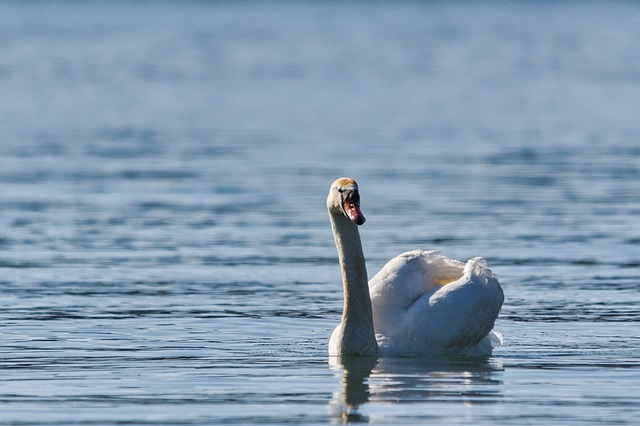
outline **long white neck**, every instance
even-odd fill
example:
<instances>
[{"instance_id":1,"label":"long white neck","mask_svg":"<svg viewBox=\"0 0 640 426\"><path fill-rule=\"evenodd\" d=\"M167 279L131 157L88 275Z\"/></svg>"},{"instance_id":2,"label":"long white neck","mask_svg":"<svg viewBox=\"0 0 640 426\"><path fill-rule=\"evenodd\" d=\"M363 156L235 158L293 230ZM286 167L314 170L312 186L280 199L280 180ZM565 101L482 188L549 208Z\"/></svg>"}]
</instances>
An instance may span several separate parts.
<instances>
[{"instance_id":1,"label":"long white neck","mask_svg":"<svg viewBox=\"0 0 640 426\"><path fill-rule=\"evenodd\" d=\"M371 301L369 293L367 273L362 247L357 225L343 215L330 214L331 223L339 258L342 275L344 295L344 305L341 325L342 329L342 334L339 345L341 355L374 356L379 355L379 349L375 337L372 313Z\"/></svg>"}]
</instances>

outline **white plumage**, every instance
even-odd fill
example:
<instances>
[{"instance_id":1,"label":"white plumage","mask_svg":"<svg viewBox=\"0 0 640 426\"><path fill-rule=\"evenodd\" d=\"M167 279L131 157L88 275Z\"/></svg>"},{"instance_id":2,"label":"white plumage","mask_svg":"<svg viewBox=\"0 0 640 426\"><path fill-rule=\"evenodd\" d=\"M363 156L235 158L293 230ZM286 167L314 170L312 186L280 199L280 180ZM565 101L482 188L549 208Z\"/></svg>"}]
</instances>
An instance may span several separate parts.
<instances>
[{"instance_id":1,"label":"white plumage","mask_svg":"<svg viewBox=\"0 0 640 426\"><path fill-rule=\"evenodd\" d=\"M327 201L328 208L342 272L344 295L344 308L341 322L334 331L329 342L329 355L348 355L400 357L418 357L444 355L489 355L500 338L491 331L505 298L497 279L488 267L484 259L479 257L469 260L466 264L443 256L439 252L417 250L404 253L392 259L367 283L367 275L358 228L365 220L360 209L360 198L356 182L349 178L340 178L333 183Z\"/></svg>"},{"instance_id":2,"label":"white plumage","mask_svg":"<svg viewBox=\"0 0 640 426\"><path fill-rule=\"evenodd\" d=\"M374 328L382 356L420 356L449 354L464 355L491 354L492 345L489 336L503 302L503 292L496 278L488 268L483 258L474 258L465 263L445 257L434 251L423 251L418 250L404 253L391 260L369 282Z\"/></svg>"}]
</instances>

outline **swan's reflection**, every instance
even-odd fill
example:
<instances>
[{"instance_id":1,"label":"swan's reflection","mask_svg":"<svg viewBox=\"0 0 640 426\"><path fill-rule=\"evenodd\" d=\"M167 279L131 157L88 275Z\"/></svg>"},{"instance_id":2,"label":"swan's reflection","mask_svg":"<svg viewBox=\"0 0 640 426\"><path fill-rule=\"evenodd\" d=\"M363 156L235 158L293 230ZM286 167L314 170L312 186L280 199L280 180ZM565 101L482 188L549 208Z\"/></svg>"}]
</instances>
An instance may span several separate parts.
<instances>
[{"instance_id":1,"label":"swan's reflection","mask_svg":"<svg viewBox=\"0 0 640 426\"><path fill-rule=\"evenodd\" d=\"M360 410L365 403L409 403L450 402L470 405L490 402L495 403L502 395L502 376L503 366L499 359L475 358L447 358L425 359L395 358L331 357L329 363L331 367L341 379L340 388L334 394L329 406L330 411L335 423L368 422L368 418Z\"/></svg>"},{"instance_id":2,"label":"swan's reflection","mask_svg":"<svg viewBox=\"0 0 640 426\"><path fill-rule=\"evenodd\" d=\"M330 357L329 363L331 367L337 374L342 376L341 386L339 391L334 392L333 397L329 405L330 412L333 418L343 423L358 422L367 422L369 419L361 415L359 411L360 406L369 401L370 396L369 383L369 378L378 361L376 358L364 357L354 357L345 356L341 357Z\"/></svg>"}]
</instances>

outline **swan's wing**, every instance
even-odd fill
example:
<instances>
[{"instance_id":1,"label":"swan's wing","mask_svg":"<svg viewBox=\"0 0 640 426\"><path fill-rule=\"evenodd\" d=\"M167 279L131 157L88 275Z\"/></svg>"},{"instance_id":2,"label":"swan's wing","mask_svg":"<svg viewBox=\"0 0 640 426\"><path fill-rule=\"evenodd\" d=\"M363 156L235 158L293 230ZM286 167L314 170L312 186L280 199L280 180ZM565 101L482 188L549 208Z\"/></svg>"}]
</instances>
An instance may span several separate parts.
<instances>
[{"instance_id":1,"label":"swan's wing","mask_svg":"<svg viewBox=\"0 0 640 426\"><path fill-rule=\"evenodd\" d=\"M464 270L464 264L455 260L444 257L436 251L426 251L417 250L404 253L392 259L369 281L369 285L374 321L374 327L377 334L381 334L386 336L394 334L396 330L406 327L403 322L407 312L413 304L427 293L440 287L441 283L451 281L461 277Z\"/></svg>"},{"instance_id":2,"label":"swan's wing","mask_svg":"<svg viewBox=\"0 0 640 426\"><path fill-rule=\"evenodd\" d=\"M426 251L416 250L404 253L390 260L369 282L369 288L372 299L379 303L400 306L407 308L426 292L443 284L460 278L464 270L464 264L458 261L444 257L436 251Z\"/></svg>"},{"instance_id":3,"label":"swan's wing","mask_svg":"<svg viewBox=\"0 0 640 426\"><path fill-rule=\"evenodd\" d=\"M435 349L440 353L460 354L471 350L477 345L486 340L488 353L491 351L491 341L486 339L493 327L504 300L504 295L496 277L492 274L483 258L470 259L466 266L463 276L460 280L425 294L412 305L407 312L405 333L409 339L416 341L418 350L423 353L428 353Z\"/></svg>"},{"instance_id":4,"label":"swan's wing","mask_svg":"<svg viewBox=\"0 0 640 426\"><path fill-rule=\"evenodd\" d=\"M465 264L445 257L435 252L414 251L405 253L391 260L369 283L372 302L375 330L378 335L381 350L389 355L416 356L427 354L461 353L479 343L489 334L499 313L504 297L500 285L482 258L475 258Z\"/></svg>"}]
</instances>

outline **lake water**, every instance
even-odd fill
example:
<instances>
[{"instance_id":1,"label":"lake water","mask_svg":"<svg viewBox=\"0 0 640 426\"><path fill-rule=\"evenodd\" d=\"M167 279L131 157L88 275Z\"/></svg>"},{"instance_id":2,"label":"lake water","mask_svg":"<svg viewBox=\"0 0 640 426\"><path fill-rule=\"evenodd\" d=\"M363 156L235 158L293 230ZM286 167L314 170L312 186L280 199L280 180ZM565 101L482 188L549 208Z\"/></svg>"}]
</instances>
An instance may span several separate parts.
<instances>
[{"instance_id":1,"label":"lake water","mask_svg":"<svg viewBox=\"0 0 640 426\"><path fill-rule=\"evenodd\" d=\"M336 424L356 422L379 424L633 424L640 413L640 5L634 2L72 2L1 1L0 14L0 424L28 425L75 424ZM503 284L506 300L496 327L505 341L488 360L463 358L330 362L325 349L342 310L340 275L324 202L331 181L345 174L359 181L366 223L361 230L370 276L392 257L409 249L438 249L457 259L484 256Z\"/></svg>"}]
</instances>

